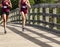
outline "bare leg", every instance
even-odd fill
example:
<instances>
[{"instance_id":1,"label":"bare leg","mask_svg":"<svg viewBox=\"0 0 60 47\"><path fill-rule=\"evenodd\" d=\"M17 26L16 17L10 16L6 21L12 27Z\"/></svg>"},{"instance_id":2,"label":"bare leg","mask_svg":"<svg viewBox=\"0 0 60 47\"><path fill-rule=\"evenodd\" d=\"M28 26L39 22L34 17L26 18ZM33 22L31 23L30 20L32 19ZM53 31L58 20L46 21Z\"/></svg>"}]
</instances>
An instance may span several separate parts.
<instances>
[{"instance_id":1,"label":"bare leg","mask_svg":"<svg viewBox=\"0 0 60 47\"><path fill-rule=\"evenodd\" d=\"M6 17L6 24L8 20L8 14Z\"/></svg>"},{"instance_id":2,"label":"bare leg","mask_svg":"<svg viewBox=\"0 0 60 47\"><path fill-rule=\"evenodd\" d=\"M21 12L22 16L22 27L24 30L26 19L26 14L23 13L25 12Z\"/></svg>"},{"instance_id":3,"label":"bare leg","mask_svg":"<svg viewBox=\"0 0 60 47\"><path fill-rule=\"evenodd\" d=\"M25 15L25 19L24 24L26 24L26 18L27 14L23 14Z\"/></svg>"},{"instance_id":4,"label":"bare leg","mask_svg":"<svg viewBox=\"0 0 60 47\"><path fill-rule=\"evenodd\" d=\"M8 15L6 15L6 19L6 24L8 20ZM2 18L5 19L5 18L3 18L4 17L4 15L3 13L3 17L1 15L1 19ZM2 23L1 24L5 21L4 20L0 22Z\"/></svg>"},{"instance_id":5,"label":"bare leg","mask_svg":"<svg viewBox=\"0 0 60 47\"><path fill-rule=\"evenodd\" d=\"M6 14L3 14L3 25L5 33L6 33Z\"/></svg>"}]
</instances>

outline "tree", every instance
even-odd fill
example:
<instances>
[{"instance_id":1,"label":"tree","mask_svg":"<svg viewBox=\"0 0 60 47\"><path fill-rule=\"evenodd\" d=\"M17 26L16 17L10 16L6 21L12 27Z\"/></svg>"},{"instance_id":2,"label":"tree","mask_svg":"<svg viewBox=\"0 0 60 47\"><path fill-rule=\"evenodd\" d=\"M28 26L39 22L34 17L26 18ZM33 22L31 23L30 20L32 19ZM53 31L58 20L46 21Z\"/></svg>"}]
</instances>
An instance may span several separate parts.
<instances>
[{"instance_id":1,"label":"tree","mask_svg":"<svg viewBox=\"0 0 60 47\"><path fill-rule=\"evenodd\" d=\"M41 0L34 0L35 4L41 3L40 2Z\"/></svg>"},{"instance_id":2,"label":"tree","mask_svg":"<svg viewBox=\"0 0 60 47\"><path fill-rule=\"evenodd\" d=\"M18 5L19 0L11 0L13 8L11 9L15 9L19 6Z\"/></svg>"},{"instance_id":3,"label":"tree","mask_svg":"<svg viewBox=\"0 0 60 47\"><path fill-rule=\"evenodd\" d=\"M35 4L34 0L29 0L31 5L34 5Z\"/></svg>"}]
</instances>

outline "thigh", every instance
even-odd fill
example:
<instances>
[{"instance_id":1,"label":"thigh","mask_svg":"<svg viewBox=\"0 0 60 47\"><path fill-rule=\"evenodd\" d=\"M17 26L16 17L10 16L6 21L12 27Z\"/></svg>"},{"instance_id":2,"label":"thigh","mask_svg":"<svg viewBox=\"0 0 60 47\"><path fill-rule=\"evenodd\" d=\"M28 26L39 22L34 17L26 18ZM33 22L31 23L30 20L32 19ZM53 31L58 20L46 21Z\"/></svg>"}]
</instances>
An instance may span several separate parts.
<instances>
[{"instance_id":1,"label":"thigh","mask_svg":"<svg viewBox=\"0 0 60 47\"><path fill-rule=\"evenodd\" d=\"M24 12L22 11L19 13L23 16L24 16Z\"/></svg>"},{"instance_id":2,"label":"thigh","mask_svg":"<svg viewBox=\"0 0 60 47\"><path fill-rule=\"evenodd\" d=\"M9 12L2 12L2 18L4 19L8 18Z\"/></svg>"},{"instance_id":3,"label":"thigh","mask_svg":"<svg viewBox=\"0 0 60 47\"><path fill-rule=\"evenodd\" d=\"M5 19L6 19L6 14L4 14L6 13L2 14L2 18Z\"/></svg>"}]
</instances>

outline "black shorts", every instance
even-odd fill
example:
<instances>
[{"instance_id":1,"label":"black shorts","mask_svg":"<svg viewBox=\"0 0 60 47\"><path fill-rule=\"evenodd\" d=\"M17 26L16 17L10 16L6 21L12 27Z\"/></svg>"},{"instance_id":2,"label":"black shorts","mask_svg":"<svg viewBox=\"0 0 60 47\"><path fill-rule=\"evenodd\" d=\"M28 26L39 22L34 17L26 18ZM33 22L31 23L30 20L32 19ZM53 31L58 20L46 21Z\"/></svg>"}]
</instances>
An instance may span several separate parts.
<instances>
[{"instance_id":1,"label":"black shorts","mask_svg":"<svg viewBox=\"0 0 60 47\"><path fill-rule=\"evenodd\" d=\"M2 16L4 14L9 15L9 12L2 12Z\"/></svg>"}]
</instances>

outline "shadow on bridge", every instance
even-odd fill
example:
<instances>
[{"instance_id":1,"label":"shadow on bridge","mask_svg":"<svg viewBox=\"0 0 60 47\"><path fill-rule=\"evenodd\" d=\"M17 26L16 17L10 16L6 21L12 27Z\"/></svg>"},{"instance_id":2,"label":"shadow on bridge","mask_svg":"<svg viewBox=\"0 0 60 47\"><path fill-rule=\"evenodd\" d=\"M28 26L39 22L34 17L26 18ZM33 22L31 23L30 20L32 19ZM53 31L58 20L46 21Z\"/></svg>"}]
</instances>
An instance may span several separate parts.
<instances>
[{"instance_id":1,"label":"shadow on bridge","mask_svg":"<svg viewBox=\"0 0 60 47\"><path fill-rule=\"evenodd\" d=\"M10 26L14 26L12 27L7 26L10 30L17 34L21 36L34 43L40 46L45 47L53 47L51 45L47 44L48 43L52 43L50 42L46 42L46 43L44 42L43 42L39 40L35 38L37 37L28 36L30 35L26 34L25 33L20 31L15 28L14 27L22 28L21 27L16 25L12 25ZM26 30L37 35L49 40L57 44L60 44L60 41L58 41L54 39L53 38L55 37L52 38L48 36L46 36L33 30L28 28L25 28ZM60 37L60 36L55 33L52 33L47 31L47 32L55 35L59 37ZM40 30L41 30L41 29L40 28ZM45 29L45 31L46 31L46 30Z\"/></svg>"}]
</instances>

